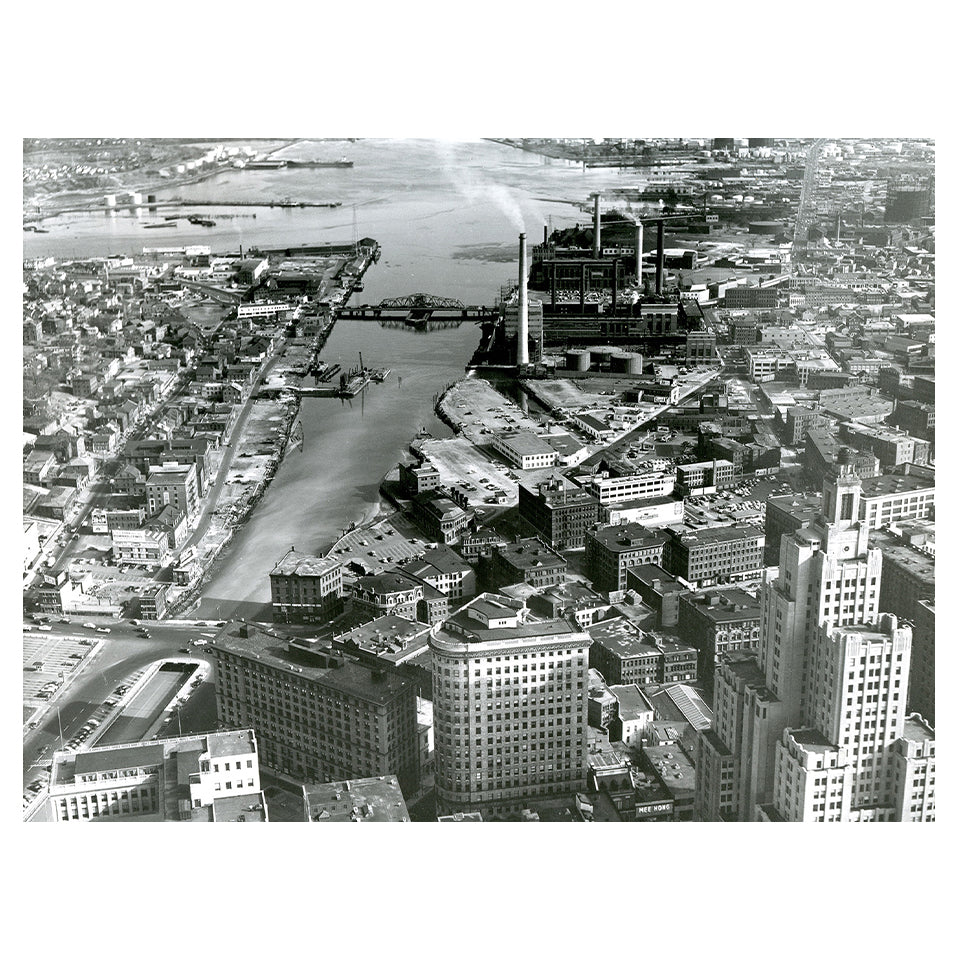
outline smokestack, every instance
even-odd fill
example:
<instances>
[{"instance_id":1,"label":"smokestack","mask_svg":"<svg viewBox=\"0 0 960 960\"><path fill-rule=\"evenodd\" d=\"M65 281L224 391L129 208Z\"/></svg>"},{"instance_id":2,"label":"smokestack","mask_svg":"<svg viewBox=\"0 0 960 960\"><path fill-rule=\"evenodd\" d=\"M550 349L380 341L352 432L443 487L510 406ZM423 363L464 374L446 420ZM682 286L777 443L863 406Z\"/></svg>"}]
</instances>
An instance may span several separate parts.
<instances>
[{"instance_id":1,"label":"smokestack","mask_svg":"<svg viewBox=\"0 0 960 960\"><path fill-rule=\"evenodd\" d=\"M545 246L548 242L548 226L545 224L543 228L543 242Z\"/></svg>"},{"instance_id":2,"label":"smokestack","mask_svg":"<svg viewBox=\"0 0 960 960\"><path fill-rule=\"evenodd\" d=\"M637 281L639 285L642 280L643 237L643 224L639 221L636 225L636 271Z\"/></svg>"},{"instance_id":3,"label":"smokestack","mask_svg":"<svg viewBox=\"0 0 960 960\"><path fill-rule=\"evenodd\" d=\"M656 264L655 291L657 295L661 295L663 291L664 242L664 222L660 219L657 223L657 241Z\"/></svg>"},{"instance_id":4,"label":"smokestack","mask_svg":"<svg viewBox=\"0 0 960 960\"><path fill-rule=\"evenodd\" d=\"M600 222L600 194L595 194L594 213L594 231L593 258L596 260L600 258L601 220Z\"/></svg>"},{"instance_id":5,"label":"smokestack","mask_svg":"<svg viewBox=\"0 0 960 960\"><path fill-rule=\"evenodd\" d=\"M517 351L517 365L525 365L529 363L528 337L528 308L527 285L526 252L526 240L525 233L519 233L519 284L518 323L517 334L518 338Z\"/></svg>"}]
</instances>

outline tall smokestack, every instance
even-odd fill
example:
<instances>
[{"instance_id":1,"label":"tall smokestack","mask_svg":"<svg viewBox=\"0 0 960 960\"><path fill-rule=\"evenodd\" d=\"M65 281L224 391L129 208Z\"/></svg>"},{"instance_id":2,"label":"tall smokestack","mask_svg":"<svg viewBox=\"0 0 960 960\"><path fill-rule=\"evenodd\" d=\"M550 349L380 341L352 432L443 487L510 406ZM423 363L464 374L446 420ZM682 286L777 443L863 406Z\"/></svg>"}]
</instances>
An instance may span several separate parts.
<instances>
[{"instance_id":1,"label":"tall smokestack","mask_svg":"<svg viewBox=\"0 0 960 960\"><path fill-rule=\"evenodd\" d=\"M638 285L642 282L642 269L643 247L643 224L637 221L636 228L636 272Z\"/></svg>"},{"instance_id":2,"label":"tall smokestack","mask_svg":"<svg viewBox=\"0 0 960 960\"><path fill-rule=\"evenodd\" d=\"M529 363L528 337L528 306L526 256L526 240L525 233L520 233L519 238L519 283L517 360L518 365L525 365Z\"/></svg>"},{"instance_id":3,"label":"tall smokestack","mask_svg":"<svg viewBox=\"0 0 960 960\"><path fill-rule=\"evenodd\" d=\"M596 193L595 198L594 209L594 229L593 258L596 260L600 258L601 223L600 216L600 195Z\"/></svg>"},{"instance_id":4,"label":"tall smokestack","mask_svg":"<svg viewBox=\"0 0 960 960\"><path fill-rule=\"evenodd\" d=\"M656 262L655 291L657 295L661 295L663 291L664 244L664 222L660 219L657 223L657 241Z\"/></svg>"}]
</instances>

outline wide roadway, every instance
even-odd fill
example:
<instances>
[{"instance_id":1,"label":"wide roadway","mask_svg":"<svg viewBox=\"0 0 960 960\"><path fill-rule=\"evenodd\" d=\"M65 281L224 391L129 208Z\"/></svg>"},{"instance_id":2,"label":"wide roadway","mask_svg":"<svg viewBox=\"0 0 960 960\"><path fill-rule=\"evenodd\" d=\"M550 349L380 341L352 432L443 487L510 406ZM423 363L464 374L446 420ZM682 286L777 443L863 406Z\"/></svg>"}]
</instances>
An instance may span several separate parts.
<instances>
[{"instance_id":1,"label":"wide roadway","mask_svg":"<svg viewBox=\"0 0 960 960\"><path fill-rule=\"evenodd\" d=\"M63 743L70 740L82 727L119 684L154 661L177 654L190 640L212 635L216 628L175 621L149 622L144 623L151 635L149 639L137 636L137 627L125 622L110 622L110 634L99 634L82 627L80 618L69 624L53 623L47 636L82 636L103 641L101 648L91 655L68 686L49 702L38 726L26 732L23 741L23 787L44 774L44 767L50 763L54 750L59 748L62 728ZM191 647L190 657L205 659L202 647Z\"/></svg>"}]
</instances>

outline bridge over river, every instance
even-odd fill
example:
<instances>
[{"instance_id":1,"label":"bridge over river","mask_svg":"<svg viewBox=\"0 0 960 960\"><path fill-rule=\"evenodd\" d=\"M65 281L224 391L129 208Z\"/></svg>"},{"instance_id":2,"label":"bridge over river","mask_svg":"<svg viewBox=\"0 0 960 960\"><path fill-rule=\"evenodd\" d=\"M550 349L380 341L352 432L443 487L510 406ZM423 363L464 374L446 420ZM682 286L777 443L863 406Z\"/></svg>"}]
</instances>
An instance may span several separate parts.
<instances>
[{"instance_id":1,"label":"bridge over river","mask_svg":"<svg viewBox=\"0 0 960 960\"><path fill-rule=\"evenodd\" d=\"M400 297L386 299L375 305L346 306L337 311L340 319L378 321L384 326L407 327L417 329L432 329L439 325L458 325L465 321L479 322L496 318L498 314L498 308L482 305L467 306L457 299L440 297L422 293L418 293Z\"/></svg>"}]
</instances>

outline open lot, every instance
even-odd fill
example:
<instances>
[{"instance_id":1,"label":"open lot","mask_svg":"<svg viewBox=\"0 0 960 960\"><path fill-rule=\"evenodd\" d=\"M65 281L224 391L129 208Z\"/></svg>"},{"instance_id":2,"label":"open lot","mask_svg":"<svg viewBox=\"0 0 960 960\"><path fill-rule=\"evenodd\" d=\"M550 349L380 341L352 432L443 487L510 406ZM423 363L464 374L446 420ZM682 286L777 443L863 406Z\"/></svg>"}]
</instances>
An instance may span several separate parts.
<instances>
[{"instance_id":1,"label":"open lot","mask_svg":"<svg viewBox=\"0 0 960 960\"><path fill-rule=\"evenodd\" d=\"M479 443L491 433L511 429L541 429L540 422L525 414L518 405L497 391L486 380L471 377L460 381L448 390L441 402L441 407L448 420L457 425L465 437Z\"/></svg>"}]
</instances>

